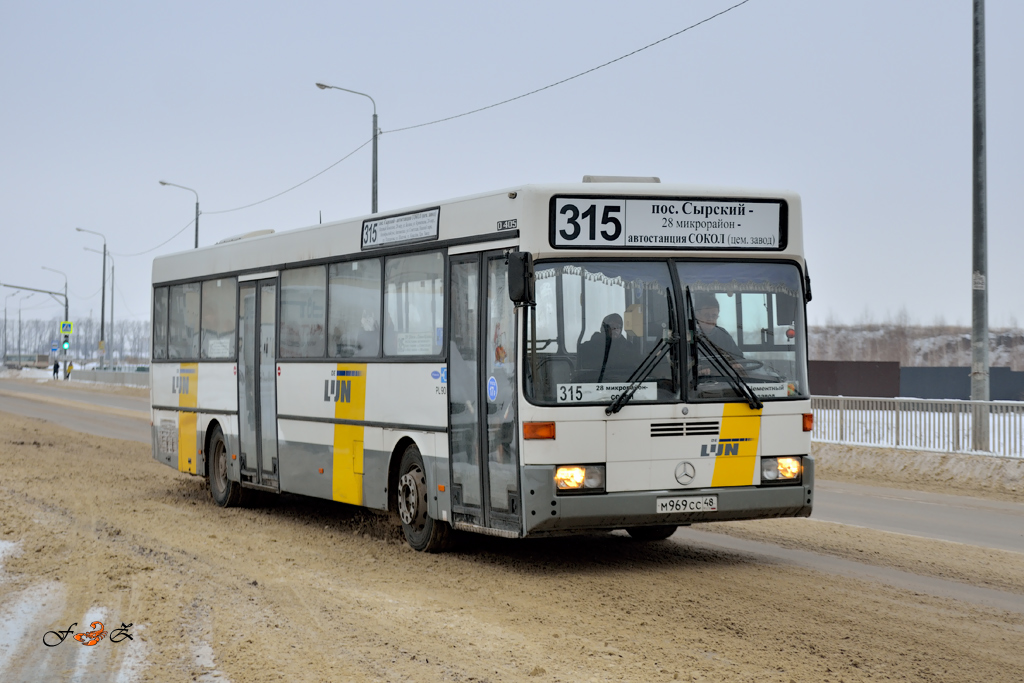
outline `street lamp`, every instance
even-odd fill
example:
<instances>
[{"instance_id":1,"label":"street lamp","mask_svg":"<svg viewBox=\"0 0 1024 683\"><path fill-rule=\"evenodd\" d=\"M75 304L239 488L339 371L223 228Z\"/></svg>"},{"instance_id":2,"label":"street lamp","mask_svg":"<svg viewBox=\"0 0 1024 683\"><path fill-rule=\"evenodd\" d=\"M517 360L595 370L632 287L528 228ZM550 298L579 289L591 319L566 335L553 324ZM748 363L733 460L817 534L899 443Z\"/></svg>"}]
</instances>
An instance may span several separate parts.
<instances>
[{"instance_id":1,"label":"street lamp","mask_svg":"<svg viewBox=\"0 0 1024 683\"><path fill-rule=\"evenodd\" d=\"M104 328L105 306L105 293L106 287L105 283L106 273L106 258L107 252L105 235L98 232L76 227L76 231L97 235L103 238L103 254L102 273L101 296L101 315L100 346L100 369L103 369L105 358L105 332Z\"/></svg>"},{"instance_id":2,"label":"street lamp","mask_svg":"<svg viewBox=\"0 0 1024 683\"><path fill-rule=\"evenodd\" d=\"M315 86L323 90L328 89L335 89L367 97L373 105L373 116L372 120L373 128L372 163L372 213L376 213L378 208L377 195L377 159L378 123L375 102L370 95L356 91L348 89L316 82Z\"/></svg>"},{"instance_id":3,"label":"street lamp","mask_svg":"<svg viewBox=\"0 0 1024 683\"><path fill-rule=\"evenodd\" d=\"M111 260L111 308L110 321L112 341L115 339L116 335L114 324L115 283L115 262L112 254L106 254ZM84 247L84 250L96 253L103 253L98 250L93 249L88 247ZM113 347L112 346L111 355L112 363L114 360Z\"/></svg>"},{"instance_id":4,"label":"street lamp","mask_svg":"<svg viewBox=\"0 0 1024 683\"><path fill-rule=\"evenodd\" d=\"M18 348L18 356L19 370L22 366L23 361L22 356L22 343L21 345L22 337L22 317L21 315L22 305L24 301L34 295L34 291L22 297L19 301L19 305Z\"/></svg>"},{"instance_id":5,"label":"street lamp","mask_svg":"<svg viewBox=\"0 0 1024 683\"><path fill-rule=\"evenodd\" d=\"M60 274L65 278L64 299L64 316L63 320L65 321L69 320L68 301L67 295L68 283L66 274L61 271L44 266L42 266L42 269ZM61 353L65 356L65 370L66 368L66 354ZM113 309L113 295L112 297L112 311Z\"/></svg>"},{"instance_id":6,"label":"street lamp","mask_svg":"<svg viewBox=\"0 0 1024 683\"><path fill-rule=\"evenodd\" d=\"M6 295L4 305L4 325L3 356L3 364L6 364L6 359L8 350L7 343L8 337L7 314L7 301L8 299L21 293L20 289L10 294Z\"/></svg>"},{"instance_id":7,"label":"street lamp","mask_svg":"<svg viewBox=\"0 0 1024 683\"><path fill-rule=\"evenodd\" d=\"M158 183L163 186L172 186L187 190L195 194L196 198L195 229L195 244L194 248L198 248L198 230L200 210L198 193L194 190L190 188L162 180Z\"/></svg>"}]
</instances>

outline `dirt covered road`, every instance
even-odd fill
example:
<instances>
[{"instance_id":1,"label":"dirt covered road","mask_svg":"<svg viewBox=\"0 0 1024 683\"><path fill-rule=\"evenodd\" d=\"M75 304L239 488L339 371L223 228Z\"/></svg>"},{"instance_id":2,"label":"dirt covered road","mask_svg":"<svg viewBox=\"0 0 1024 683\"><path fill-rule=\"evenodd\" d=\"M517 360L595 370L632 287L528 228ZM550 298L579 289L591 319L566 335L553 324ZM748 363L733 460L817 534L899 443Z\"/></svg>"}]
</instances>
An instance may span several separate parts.
<instances>
[{"instance_id":1,"label":"dirt covered road","mask_svg":"<svg viewBox=\"0 0 1024 683\"><path fill-rule=\"evenodd\" d=\"M1024 681L1024 615L773 562L769 559L670 541L643 545L618 534L519 542L472 536L456 553L423 556L408 549L391 520L348 506L295 497L261 498L250 508L223 510L211 504L204 482L154 463L146 445L83 435L32 419L0 415L0 681L108 680L201 681L748 681ZM879 533L821 533L812 520L789 520L736 527L742 535L855 558L866 553L872 563L1023 593L1019 554L969 551L958 561L956 544ZM43 646L43 634L77 623L76 633L99 616L108 628L130 623L134 639L85 647L70 638L53 648ZM969 563L985 563L985 572L971 572Z\"/></svg>"}]
</instances>

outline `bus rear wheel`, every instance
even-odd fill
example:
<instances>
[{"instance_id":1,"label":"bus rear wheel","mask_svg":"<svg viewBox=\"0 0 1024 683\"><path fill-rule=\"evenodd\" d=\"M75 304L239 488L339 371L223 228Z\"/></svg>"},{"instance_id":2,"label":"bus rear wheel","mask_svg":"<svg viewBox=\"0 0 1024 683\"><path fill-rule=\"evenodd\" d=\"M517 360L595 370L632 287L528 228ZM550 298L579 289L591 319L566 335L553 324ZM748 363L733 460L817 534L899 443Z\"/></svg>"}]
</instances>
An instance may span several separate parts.
<instances>
[{"instance_id":1,"label":"bus rear wheel","mask_svg":"<svg viewBox=\"0 0 1024 683\"><path fill-rule=\"evenodd\" d=\"M242 503L243 492L240 483L229 480L227 472L227 462L228 458L226 443L222 431L219 426L214 428L208 452L210 456L209 465L209 480L211 496L216 504L221 507L235 507Z\"/></svg>"},{"instance_id":2,"label":"bus rear wheel","mask_svg":"<svg viewBox=\"0 0 1024 683\"><path fill-rule=\"evenodd\" d=\"M641 541L655 541L667 539L677 530L678 525L657 525L653 526L635 527L625 528L631 538Z\"/></svg>"},{"instance_id":3,"label":"bus rear wheel","mask_svg":"<svg viewBox=\"0 0 1024 683\"><path fill-rule=\"evenodd\" d=\"M429 493L426 483L425 469L421 455L417 446L413 444L406 448L400 463L397 493L398 510L402 523L403 532L408 543L414 550L426 552L438 552L448 549L451 543L452 530L447 523L432 519L427 512L427 502Z\"/></svg>"}]
</instances>

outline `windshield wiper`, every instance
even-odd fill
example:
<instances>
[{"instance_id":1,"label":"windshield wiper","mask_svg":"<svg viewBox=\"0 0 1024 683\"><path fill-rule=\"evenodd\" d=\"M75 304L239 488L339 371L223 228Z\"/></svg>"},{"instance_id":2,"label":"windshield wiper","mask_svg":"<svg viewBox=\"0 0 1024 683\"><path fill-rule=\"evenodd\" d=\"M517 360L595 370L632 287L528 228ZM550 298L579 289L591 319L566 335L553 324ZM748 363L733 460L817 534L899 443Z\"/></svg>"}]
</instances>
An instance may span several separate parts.
<instances>
[{"instance_id":1,"label":"windshield wiper","mask_svg":"<svg viewBox=\"0 0 1024 683\"><path fill-rule=\"evenodd\" d=\"M759 410L763 408L763 403L752 389L732 366L731 362L724 351L708 339L697 323L689 287L685 289L688 311L688 325L695 342L693 348L694 386L698 385L698 363L697 350L698 346L703 349L710 363L719 371L720 375L727 378L730 383L747 402L751 409Z\"/></svg>"},{"instance_id":2,"label":"windshield wiper","mask_svg":"<svg viewBox=\"0 0 1024 683\"><path fill-rule=\"evenodd\" d=\"M605 410L606 415L611 415L619 412L624 405L630 401L636 392L665 356L679 340L679 336L673 333L667 338L660 339L626 381L630 384Z\"/></svg>"}]
</instances>

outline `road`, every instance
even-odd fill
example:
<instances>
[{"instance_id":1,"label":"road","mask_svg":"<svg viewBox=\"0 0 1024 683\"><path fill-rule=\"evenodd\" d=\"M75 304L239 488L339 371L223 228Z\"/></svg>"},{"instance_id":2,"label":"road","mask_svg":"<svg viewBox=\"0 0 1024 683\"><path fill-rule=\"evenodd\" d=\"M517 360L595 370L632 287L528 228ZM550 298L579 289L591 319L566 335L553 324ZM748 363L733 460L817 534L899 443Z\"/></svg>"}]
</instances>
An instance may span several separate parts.
<instances>
[{"instance_id":1,"label":"road","mask_svg":"<svg viewBox=\"0 0 1024 683\"><path fill-rule=\"evenodd\" d=\"M1024 504L989 500L978 498L877 487L843 482L819 481L816 490L813 519L945 541L1024 553ZM59 382L0 381L0 411L57 422L71 429L99 436L150 443L148 398L136 396L113 395L78 387L67 387Z\"/></svg>"},{"instance_id":2,"label":"road","mask_svg":"<svg viewBox=\"0 0 1024 683\"><path fill-rule=\"evenodd\" d=\"M821 481L814 518L706 525L681 530L667 543L637 544L621 534L518 542L472 536L455 552L436 557L411 552L391 520L358 508L296 496L264 497L248 508L223 510L211 505L203 480L176 472L150 459L147 437L118 441L6 415L0 405L0 681L78 680L235 681L406 680L495 681L854 681L869 680L1014 681L1024 669L1024 561L1015 534L994 532L964 542L960 516L999 530L1022 514L1021 505ZM103 428L127 438L148 424L144 398L71 394L65 386L17 386L0 380L0 397L53 418L55 410L95 426L106 412L117 411ZM48 650L38 643L42 632L101 619L107 624L135 623L135 642L103 642L89 650L70 641Z\"/></svg>"}]
</instances>

